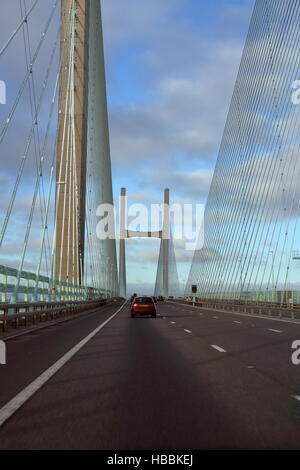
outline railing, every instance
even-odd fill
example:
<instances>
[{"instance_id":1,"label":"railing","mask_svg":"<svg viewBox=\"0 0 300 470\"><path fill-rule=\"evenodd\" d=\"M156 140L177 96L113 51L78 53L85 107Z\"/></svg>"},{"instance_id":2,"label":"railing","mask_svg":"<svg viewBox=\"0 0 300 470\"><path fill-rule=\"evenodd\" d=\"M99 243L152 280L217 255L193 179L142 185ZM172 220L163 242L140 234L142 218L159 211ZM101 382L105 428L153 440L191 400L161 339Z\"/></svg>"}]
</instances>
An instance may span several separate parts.
<instances>
[{"instance_id":1,"label":"railing","mask_svg":"<svg viewBox=\"0 0 300 470\"><path fill-rule=\"evenodd\" d=\"M39 301L44 302L80 301L104 297L103 298L112 296L112 291L79 285L74 284L64 281L53 280L47 276L39 275L25 271L19 272L17 269L6 266L0 265L0 286L1 300L3 303L8 302L16 303L22 297L21 301L34 303ZM16 292L17 279L20 279L17 290Z\"/></svg>"},{"instance_id":2,"label":"railing","mask_svg":"<svg viewBox=\"0 0 300 470\"><path fill-rule=\"evenodd\" d=\"M17 328L21 326L25 327L36 324L40 322L44 322L55 319L59 317L76 314L80 313L80 312L93 310L106 304L113 298L108 300L96 300L73 302L29 303L15 303L17 304L4 303L0 304L0 326L2 323L2 332L5 332L9 327Z\"/></svg>"},{"instance_id":3,"label":"railing","mask_svg":"<svg viewBox=\"0 0 300 470\"><path fill-rule=\"evenodd\" d=\"M300 251L294 251L292 254L292 259L295 260L300 260Z\"/></svg>"},{"instance_id":4,"label":"railing","mask_svg":"<svg viewBox=\"0 0 300 470\"><path fill-rule=\"evenodd\" d=\"M205 308L217 310L255 314L269 316L275 316L281 318L289 318L293 320L298 319L300 320L300 304L281 304L277 302L272 303L268 302L250 301L246 301L238 300L240 301L209 299L205 299L197 298L196 301L184 299L169 299L170 302L182 303L188 305L193 305L200 308Z\"/></svg>"}]
</instances>

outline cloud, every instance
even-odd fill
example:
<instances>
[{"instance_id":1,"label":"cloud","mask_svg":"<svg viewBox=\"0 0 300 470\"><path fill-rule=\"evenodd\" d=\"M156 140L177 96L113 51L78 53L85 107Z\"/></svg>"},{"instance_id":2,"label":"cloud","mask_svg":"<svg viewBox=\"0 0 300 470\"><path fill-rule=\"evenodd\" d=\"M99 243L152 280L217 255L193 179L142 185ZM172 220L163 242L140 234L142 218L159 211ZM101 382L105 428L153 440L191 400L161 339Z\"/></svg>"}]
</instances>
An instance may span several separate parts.
<instances>
[{"instance_id":1,"label":"cloud","mask_svg":"<svg viewBox=\"0 0 300 470\"><path fill-rule=\"evenodd\" d=\"M171 188L171 203L197 203L204 200L208 194L213 174L213 170L206 169L193 171L182 171L163 168L156 174L152 182L147 184L147 180L144 184L144 187L150 185L158 189L159 189L165 186ZM141 170L146 177L147 170Z\"/></svg>"},{"instance_id":2,"label":"cloud","mask_svg":"<svg viewBox=\"0 0 300 470\"><path fill-rule=\"evenodd\" d=\"M135 188L132 201L146 203L156 198L161 202L163 187L171 188L171 202L204 202L208 194L214 165L221 140L251 12L252 0L239 5L228 2L222 5L216 4L209 8L203 2L195 6L195 12L189 17L182 12L188 5L187 1L162 1L155 0L144 2L137 0L128 0L126 12L119 1L111 2L102 1L109 95L111 99L109 111L112 161L122 185L127 185L130 202L130 189ZM148 245L148 241L142 241L138 246L128 245L127 253L134 266L134 276L141 272L141 279L145 279L139 266L149 266L147 278L155 278L158 249ZM192 254L175 241L176 256L182 276L186 277L184 266L190 263ZM209 28L198 24L206 16L212 16ZM134 278L130 272L129 280ZM127 80L133 80L132 86Z\"/></svg>"},{"instance_id":3,"label":"cloud","mask_svg":"<svg viewBox=\"0 0 300 470\"><path fill-rule=\"evenodd\" d=\"M180 154L187 158L208 160L212 166L211 156L217 152L243 47L243 39L240 34L219 37L214 41L212 30L209 36L191 21L182 15L183 8L187 5L187 1L160 2L156 0L149 2L141 2L129 0L124 17L122 7L118 11L119 2L103 2L104 33L108 49L114 45L112 52L116 54L119 47L134 43L139 45L133 66L137 71L140 86L152 96L147 103L137 97L124 105L110 106L111 143L113 163L119 165L138 164L142 161L148 164L152 159L160 166L161 159ZM241 20L245 31L249 17L249 2L246 7L225 7L225 13L220 7L216 12L216 21L219 32L222 28L230 29L230 20L236 27L237 17ZM110 66L113 59L107 57L108 75L112 80L108 83L112 95L115 90L114 72ZM119 73L118 67L114 67L115 73Z\"/></svg>"},{"instance_id":4,"label":"cloud","mask_svg":"<svg viewBox=\"0 0 300 470\"><path fill-rule=\"evenodd\" d=\"M216 153L220 142L242 48L241 44L230 47L230 55L226 45L218 44L211 47L211 62L203 63L190 72L185 67L184 72L166 70L160 72L152 85L158 101L145 105L133 104L126 106L111 108L110 113L112 157L114 164L126 165L154 160L159 163L162 156L167 157L174 155L184 154L186 159L195 159L207 161L212 165L211 156ZM190 60L194 62L195 58L191 53ZM168 64L168 56L163 59ZM157 64L151 64L154 69ZM180 58L176 66L179 67Z\"/></svg>"},{"instance_id":5,"label":"cloud","mask_svg":"<svg viewBox=\"0 0 300 470\"><path fill-rule=\"evenodd\" d=\"M127 0L125 9L123 0L102 0L107 79L110 102L109 110L112 163L116 184L128 187L129 198L132 190L132 202L162 202L162 189L167 186L171 189L172 201L198 202L206 198L239 63L252 0L245 1L239 6L229 1L221 6L217 3L209 7L203 2L195 6L195 12L186 14L190 3L186 0ZM31 122L30 104L27 91L1 152L1 159L5 160L1 189L5 190L4 201L8 200ZM0 120L5 119L26 70L23 39L21 35L12 45L12 52L6 55L1 63L3 74L0 78L6 80L8 101L5 108L0 108ZM43 0L33 14L29 22L32 51L34 51L53 5L53 0ZM56 15L41 53L34 75L37 96L41 87L59 19ZM4 42L15 27L19 18L19 0L13 0L5 3L5 14L0 17L0 44ZM28 186L33 184L35 175L35 153L32 145L23 185L18 194L17 208L19 214L28 214ZM158 257L156 245L139 245L140 254L135 265L137 273L129 274L129 280L140 273L138 267L144 268L149 261L149 279L153 274L156 265L150 261ZM51 76L52 85L47 93L42 113L44 117L40 124L43 131L55 76L54 72ZM182 247L176 247L178 258L184 264L185 255ZM209 13L213 19L207 26L202 18ZM128 253L134 253L134 247L128 244ZM54 141L55 119L50 140ZM48 158L53 155L49 149ZM45 180L49 177L46 169ZM20 241L23 233L20 228ZM27 0L27 7L32 3ZM144 279L141 272L140 280Z\"/></svg>"},{"instance_id":6,"label":"cloud","mask_svg":"<svg viewBox=\"0 0 300 470\"><path fill-rule=\"evenodd\" d=\"M185 0L165 0L162 2L158 0L145 1L137 0L128 0L125 9L123 0L115 0L112 2L109 0L101 0L103 21L104 25L105 39L106 47L114 49L119 47L125 42L135 46L139 42L147 43L153 41L157 35L157 31L161 31L176 12L185 4Z\"/></svg>"},{"instance_id":7,"label":"cloud","mask_svg":"<svg viewBox=\"0 0 300 470\"><path fill-rule=\"evenodd\" d=\"M127 295L131 295L133 293L137 293L141 295L145 294L146 295L153 295L153 284L152 282L146 283L142 281L142 279L141 278L140 282L129 282L127 285Z\"/></svg>"}]
</instances>

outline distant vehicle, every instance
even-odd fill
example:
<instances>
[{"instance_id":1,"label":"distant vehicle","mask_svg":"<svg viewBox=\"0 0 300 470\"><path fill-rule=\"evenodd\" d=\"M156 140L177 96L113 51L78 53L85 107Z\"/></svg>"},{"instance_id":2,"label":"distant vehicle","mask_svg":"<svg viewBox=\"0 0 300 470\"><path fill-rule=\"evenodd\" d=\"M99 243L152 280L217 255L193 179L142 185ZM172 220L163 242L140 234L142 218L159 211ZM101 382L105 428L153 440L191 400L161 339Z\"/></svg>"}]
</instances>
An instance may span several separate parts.
<instances>
[{"instance_id":1,"label":"distant vehicle","mask_svg":"<svg viewBox=\"0 0 300 470\"><path fill-rule=\"evenodd\" d=\"M131 297L130 301L131 303L132 304L137 295L135 292Z\"/></svg>"},{"instance_id":2,"label":"distant vehicle","mask_svg":"<svg viewBox=\"0 0 300 470\"><path fill-rule=\"evenodd\" d=\"M156 308L154 303L153 298L144 296L145 297L136 297L131 307L131 317L133 318L140 315L150 315L154 318L156 318Z\"/></svg>"},{"instance_id":3,"label":"distant vehicle","mask_svg":"<svg viewBox=\"0 0 300 470\"><path fill-rule=\"evenodd\" d=\"M163 296L160 296L156 299L159 301L164 301L165 300Z\"/></svg>"}]
</instances>

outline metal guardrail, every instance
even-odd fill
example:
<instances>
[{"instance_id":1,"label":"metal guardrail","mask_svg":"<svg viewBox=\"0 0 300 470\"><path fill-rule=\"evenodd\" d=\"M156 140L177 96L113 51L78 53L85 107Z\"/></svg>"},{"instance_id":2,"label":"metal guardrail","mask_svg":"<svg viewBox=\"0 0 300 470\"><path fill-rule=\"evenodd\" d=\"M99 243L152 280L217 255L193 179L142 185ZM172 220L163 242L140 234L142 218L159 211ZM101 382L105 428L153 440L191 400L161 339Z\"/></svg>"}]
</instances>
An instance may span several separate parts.
<instances>
[{"instance_id":1,"label":"metal guardrail","mask_svg":"<svg viewBox=\"0 0 300 470\"><path fill-rule=\"evenodd\" d=\"M46 276L41 275L37 276L36 274L30 272L24 271L19 272L17 269L6 266L0 265L0 293L2 302L8 302L13 298L17 302L21 295L24 302L43 302L82 301L88 298L96 299L102 296L102 298L113 293L111 290L99 289L73 284L69 282L54 280ZM17 293L15 292L16 284L18 277L21 283L18 286Z\"/></svg>"},{"instance_id":2,"label":"metal guardrail","mask_svg":"<svg viewBox=\"0 0 300 470\"><path fill-rule=\"evenodd\" d=\"M247 302L243 301L233 301L205 299L198 299L197 301L177 299L169 299L170 302L175 302L184 304L197 306L200 308L209 308L217 310L255 314L267 316L276 316L279 318L289 318L293 320L298 319L300 320L300 304L285 304L271 303L252 301Z\"/></svg>"},{"instance_id":3,"label":"metal guardrail","mask_svg":"<svg viewBox=\"0 0 300 470\"><path fill-rule=\"evenodd\" d=\"M48 303L36 302L38 303L18 303L14 304L6 303L0 303L0 326L2 323L2 332L4 333L8 327L12 326L16 329L20 326L26 327L30 325L34 325L40 322L44 322L55 319L59 317L75 314L85 311L89 311L106 304L115 299L100 299L102 300L79 301L54 302Z\"/></svg>"}]
</instances>

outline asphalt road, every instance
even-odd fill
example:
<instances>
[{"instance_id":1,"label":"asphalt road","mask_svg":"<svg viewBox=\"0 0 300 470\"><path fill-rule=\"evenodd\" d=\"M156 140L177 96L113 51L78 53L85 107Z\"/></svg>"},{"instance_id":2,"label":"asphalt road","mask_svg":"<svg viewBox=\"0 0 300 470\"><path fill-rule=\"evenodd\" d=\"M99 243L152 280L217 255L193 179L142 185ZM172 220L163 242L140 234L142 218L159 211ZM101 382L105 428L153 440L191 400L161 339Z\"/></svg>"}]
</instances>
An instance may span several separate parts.
<instances>
[{"instance_id":1,"label":"asphalt road","mask_svg":"<svg viewBox=\"0 0 300 470\"><path fill-rule=\"evenodd\" d=\"M213 449L217 448L244 449L283 449L300 448L300 365L296 366L291 363L292 341L300 339L300 324L228 313L213 312L171 303L160 303L158 309L160 316L156 319L149 318L131 319L128 305L91 339L0 428L0 449L94 449L117 450L164 449ZM117 310L121 304L116 303L83 317L7 341L7 366L0 366L0 415L4 405L24 389Z\"/></svg>"}]
</instances>

